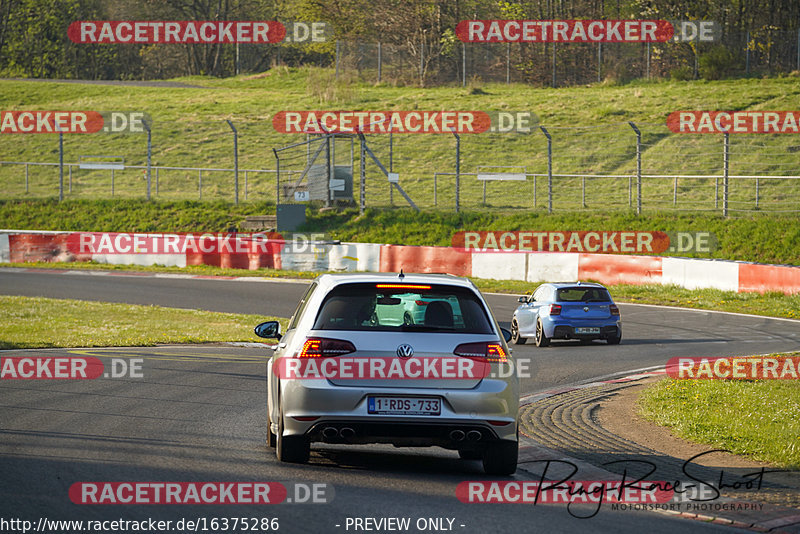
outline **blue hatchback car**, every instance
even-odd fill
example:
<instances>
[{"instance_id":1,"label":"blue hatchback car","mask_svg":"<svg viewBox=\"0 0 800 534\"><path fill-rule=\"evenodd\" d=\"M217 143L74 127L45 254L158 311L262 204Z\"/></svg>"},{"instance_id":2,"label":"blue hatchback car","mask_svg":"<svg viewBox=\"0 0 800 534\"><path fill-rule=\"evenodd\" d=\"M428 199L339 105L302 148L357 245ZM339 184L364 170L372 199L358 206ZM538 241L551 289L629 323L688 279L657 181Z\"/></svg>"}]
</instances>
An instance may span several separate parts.
<instances>
[{"instance_id":1,"label":"blue hatchback car","mask_svg":"<svg viewBox=\"0 0 800 534\"><path fill-rule=\"evenodd\" d=\"M511 324L512 341L517 344L525 344L528 338L534 339L537 346L542 347L549 345L552 339L577 340L588 343L595 339L604 339L609 344L619 344L622 338L621 319L619 309L604 286L594 283L572 282L574 283L546 283L539 286L533 294L519 297L520 306L514 312Z\"/></svg>"}]
</instances>

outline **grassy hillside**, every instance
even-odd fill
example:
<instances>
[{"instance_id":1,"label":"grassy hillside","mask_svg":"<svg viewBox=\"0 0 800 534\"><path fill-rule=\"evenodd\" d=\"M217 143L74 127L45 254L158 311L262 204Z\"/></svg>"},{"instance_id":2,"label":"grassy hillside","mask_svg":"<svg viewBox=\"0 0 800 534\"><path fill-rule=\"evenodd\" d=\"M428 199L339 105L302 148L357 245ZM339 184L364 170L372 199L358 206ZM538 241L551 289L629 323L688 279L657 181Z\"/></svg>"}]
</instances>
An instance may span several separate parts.
<instances>
[{"instance_id":1,"label":"grassy hillside","mask_svg":"<svg viewBox=\"0 0 800 534\"><path fill-rule=\"evenodd\" d=\"M231 119L239 128L240 169L275 169L272 148L303 140L304 136L277 134L270 123L277 111L311 109L532 111L553 135L554 171L560 173L631 174L635 168L635 134L626 121L634 121L642 131L642 158L644 174L720 174L723 162L721 137L713 135L675 135L664 126L669 112L688 109L769 110L796 109L800 90L796 78L682 82L637 82L622 86L597 86L551 89L514 84L474 84L468 87L398 87L335 79L332 70L280 68L260 75L225 79L189 78L179 80L198 87L155 87L0 81L0 110L52 110L145 111L153 118L153 165L233 168L232 134L224 120ZM434 207L433 172L453 172L455 164L455 141L451 135L405 135L395 136L393 165L402 185L420 207ZM537 173L546 172L546 140L536 129L533 133L462 135L461 172L475 172L480 165L520 166ZM795 174L800 166L800 144L793 135L731 136L730 174ZM556 210L577 209L587 209L629 209L628 178L611 179L556 178L554 203ZM711 179L646 179L643 188L645 209L713 209L722 194ZM145 164L146 139L143 134L65 135L65 162L77 162L80 155L122 155L128 165ZM232 199L232 173L212 172L199 177L197 171L175 170L160 173L159 199L198 198L201 179L204 199ZM58 173L54 167L30 167L26 194L24 167L1 165L0 188L4 197L31 198L56 195ZM58 161L57 135L0 135L0 160L50 162ZM488 183L486 206L495 209L542 207L546 202L545 179L536 184ZM796 182L760 181L759 185L760 209L795 209L800 194ZM110 171L74 171L72 198L110 197ZM116 171L114 197L142 197L145 189L142 170ZM372 163L367 164L367 206L389 205L389 187ZM248 200L273 200L275 190L274 173L249 173ZM752 209L755 205L755 181L733 180L730 192L731 209ZM483 209L483 185L470 175L462 178L461 206ZM438 176L435 207L452 208L454 200L453 177ZM374 134L368 142L388 166L388 139ZM285 153L284 169L303 165L305 152L301 149ZM336 148L338 164L349 162L350 144L342 141Z\"/></svg>"},{"instance_id":2,"label":"grassy hillside","mask_svg":"<svg viewBox=\"0 0 800 534\"><path fill-rule=\"evenodd\" d=\"M771 263L800 264L800 215L786 215L743 217L726 220L720 216L704 214L656 214L639 217L629 213L593 214L580 213L548 214L532 212L504 215L494 212L468 211L457 214L433 211L418 213L407 210L369 210L360 218L355 208L340 212L315 212L308 209L307 231L326 232L334 238L348 241L419 245L450 245L453 234L460 230L597 231L654 231L713 232L720 246L714 253L699 256ZM239 223L248 215L274 213L274 206L263 202L242 203L238 206L226 202L166 201L150 202L135 200L68 200L64 202L35 200L31 201L0 201L0 228L52 230L141 232L219 232Z\"/></svg>"}]
</instances>

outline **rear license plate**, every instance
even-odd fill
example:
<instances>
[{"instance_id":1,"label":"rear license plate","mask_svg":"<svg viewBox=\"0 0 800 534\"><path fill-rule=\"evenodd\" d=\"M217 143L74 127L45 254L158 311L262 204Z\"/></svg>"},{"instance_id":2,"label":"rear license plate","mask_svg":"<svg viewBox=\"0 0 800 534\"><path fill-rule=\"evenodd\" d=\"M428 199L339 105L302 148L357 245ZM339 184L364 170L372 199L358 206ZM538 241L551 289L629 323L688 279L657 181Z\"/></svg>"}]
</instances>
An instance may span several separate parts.
<instances>
[{"instance_id":1,"label":"rear license plate","mask_svg":"<svg viewBox=\"0 0 800 534\"><path fill-rule=\"evenodd\" d=\"M575 329L575 333L578 334L599 334L600 332L600 328L598 327L576 327Z\"/></svg>"},{"instance_id":2,"label":"rear license plate","mask_svg":"<svg viewBox=\"0 0 800 534\"><path fill-rule=\"evenodd\" d=\"M374 397L368 397L368 413L372 414L391 415L414 415L429 416L440 415L441 411L441 399L435 398L393 397L384 397L376 396Z\"/></svg>"}]
</instances>

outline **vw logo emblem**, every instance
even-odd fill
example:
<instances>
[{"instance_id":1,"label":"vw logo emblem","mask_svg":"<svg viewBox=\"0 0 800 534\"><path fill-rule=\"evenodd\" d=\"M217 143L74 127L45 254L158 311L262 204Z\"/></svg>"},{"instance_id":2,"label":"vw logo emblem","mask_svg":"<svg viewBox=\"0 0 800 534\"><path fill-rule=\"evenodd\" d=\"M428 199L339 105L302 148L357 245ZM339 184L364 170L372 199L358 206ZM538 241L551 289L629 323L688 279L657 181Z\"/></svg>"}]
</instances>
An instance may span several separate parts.
<instances>
[{"instance_id":1,"label":"vw logo emblem","mask_svg":"<svg viewBox=\"0 0 800 534\"><path fill-rule=\"evenodd\" d=\"M587 306L586 305L583 309L584 312L588 312L589 311L589 307Z\"/></svg>"},{"instance_id":2,"label":"vw logo emblem","mask_svg":"<svg viewBox=\"0 0 800 534\"><path fill-rule=\"evenodd\" d=\"M397 347L396 353L398 357L405 358L409 358L414 354L414 350L412 346L408 344L403 344Z\"/></svg>"}]
</instances>

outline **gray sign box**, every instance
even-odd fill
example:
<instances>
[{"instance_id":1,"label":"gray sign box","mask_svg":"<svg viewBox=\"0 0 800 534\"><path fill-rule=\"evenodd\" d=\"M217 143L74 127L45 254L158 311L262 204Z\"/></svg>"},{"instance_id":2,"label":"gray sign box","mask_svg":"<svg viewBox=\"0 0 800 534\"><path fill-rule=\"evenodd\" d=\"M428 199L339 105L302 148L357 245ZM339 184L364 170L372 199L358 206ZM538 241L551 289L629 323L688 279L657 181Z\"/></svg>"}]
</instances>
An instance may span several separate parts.
<instances>
[{"instance_id":1,"label":"gray sign box","mask_svg":"<svg viewBox=\"0 0 800 534\"><path fill-rule=\"evenodd\" d=\"M305 204L279 204L276 211L277 217L277 230L280 232L297 230L300 226L306 222Z\"/></svg>"}]
</instances>

